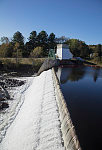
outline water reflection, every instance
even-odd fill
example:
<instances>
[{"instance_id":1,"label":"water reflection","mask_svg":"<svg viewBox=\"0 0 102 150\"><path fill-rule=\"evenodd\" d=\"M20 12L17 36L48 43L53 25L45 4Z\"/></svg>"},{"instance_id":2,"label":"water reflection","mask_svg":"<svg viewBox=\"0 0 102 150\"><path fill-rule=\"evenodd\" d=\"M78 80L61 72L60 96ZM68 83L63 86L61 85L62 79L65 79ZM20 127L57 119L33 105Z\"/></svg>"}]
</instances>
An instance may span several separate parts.
<instances>
[{"instance_id":1,"label":"water reflection","mask_svg":"<svg viewBox=\"0 0 102 150\"><path fill-rule=\"evenodd\" d=\"M56 68L56 73L60 83L63 84L67 82L68 80L72 82L74 82L80 80L84 78L84 76L88 76L92 77L94 82L96 82L98 78L98 77L102 77L102 70L98 68L83 67L78 67L68 68L64 68L58 67L60 68Z\"/></svg>"},{"instance_id":2,"label":"water reflection","mask_svg":"<svg viewBox=\"0 0 102 150\"><path fill-rule=\"evenodd\" d=\"M82 150L102 150L102 69L97 68L85 67L78 67L74 68L58 68L56 69L56 73L61 84L61 88L67 104L70 114L78 136L80 144L81 144Z\"/></svg>"},{"instance_id":3,"label":"water reflection","mask_svg":"<svg viewBox=\"0 0 102 150\"><path fill-rule=\"evenodd\" d=\"M98 78L98 77L100 74L100 69L95 69L93 76L94 81L96 82Z\"/></svg>"}]
</instances>

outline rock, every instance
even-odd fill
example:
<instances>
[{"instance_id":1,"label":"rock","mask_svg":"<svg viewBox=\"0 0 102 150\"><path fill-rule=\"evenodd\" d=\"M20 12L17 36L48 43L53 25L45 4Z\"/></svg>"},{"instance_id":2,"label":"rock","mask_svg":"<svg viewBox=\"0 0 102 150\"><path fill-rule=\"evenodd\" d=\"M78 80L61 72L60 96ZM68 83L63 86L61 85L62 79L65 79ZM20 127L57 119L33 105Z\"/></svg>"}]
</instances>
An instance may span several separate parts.
<instances>
[{"instance_id":1,"label":"rock","mask_svg":"<svg viewBox=\"0 0 102 150\"><path fill-rule=\"evenodd\" d=\"M37 75L40 75L41 73L42 72L49 69L53 67L59 66L60 62L59 60L47 59L46 59L40 68Z\"/></svg>"},{"instance_id":2,"label":"rock","mask_svg":"<svg viewBox=\"0 0 102 150\"><path fill-rule=\"evenodd\" d=\"M5 93L5 97L8 99L10 99L10 96L7 90L4 88Z\"/></svg>"},{"instance_id":3,"label":"rock","mask_svg":"<svg viewBox=\"0 0 102 150\"><path fill-rule=\"evenodd\" d=\"M26 81L16 80L18 79L5 78L4 80L0 81L0 85L5 89L9 87L15 87L23 85L25 82Z\"/></svg>"},{"instance_id":4,"label":"rock","mask_svg":"<svg viewBox=\"0 0 102 150\"><path fill-rule=\"evenodd\" d=\"M0 109L8 108L9 106L9 104L5 102L1 103L0 104Z\"/></svg>"},{"instance_id":5,"label":"rock","mask_svg":"<svg viewBox=\"0 0 102 150\"><path fill-rule=\"evenodd\" d=\"M5 98L10 99L10 96L8 92L4 87L0 86L0 95L1 99L5 99L3 98L7 97Z\"/></svg>"},{"instance_id":6,"label":"rock","mask_svg":"<svg viewBox=\"0 0 102 150\"><path fill-rule=\"evenodd\" d=\"M5 95L4 97L0 91L0 101L4 101L5 99Z\"/></svg>"}]
</instances>

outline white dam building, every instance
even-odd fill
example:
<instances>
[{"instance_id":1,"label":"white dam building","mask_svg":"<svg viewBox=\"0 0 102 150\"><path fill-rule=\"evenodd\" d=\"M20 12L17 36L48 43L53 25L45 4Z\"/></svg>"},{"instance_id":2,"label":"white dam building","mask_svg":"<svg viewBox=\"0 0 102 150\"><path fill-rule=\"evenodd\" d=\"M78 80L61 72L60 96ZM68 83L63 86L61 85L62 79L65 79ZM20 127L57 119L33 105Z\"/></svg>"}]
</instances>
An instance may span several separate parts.
<instances>
[{"instance_id":1,"label":"white dam building","mask_svg":"<svg viewBox=\"0 0 102 150\"><path fill-rule=\"evenodd\" d=\"M58 59L63 60L71 59L73 56L69 49L68 45L64 44L58 44L57 46L57 50L56 55Z\"/></svg>"}]
</instances>

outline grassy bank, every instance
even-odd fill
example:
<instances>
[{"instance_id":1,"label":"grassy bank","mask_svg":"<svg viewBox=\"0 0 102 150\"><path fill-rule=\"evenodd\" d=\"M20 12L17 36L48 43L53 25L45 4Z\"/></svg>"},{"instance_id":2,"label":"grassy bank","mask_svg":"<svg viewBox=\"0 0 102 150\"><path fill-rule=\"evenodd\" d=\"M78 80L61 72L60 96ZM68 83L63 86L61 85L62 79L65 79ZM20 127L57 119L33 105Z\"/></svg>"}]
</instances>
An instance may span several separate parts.
<instances>
[{"instance_id":1,"label":"grassy bank","mask_svg":"<svg viewBox=\"0 0 102 150\"><path fill-rule=\"evenodd\" d=\"M16 72L22 75L31 75L38 72L39 69L46 58L17 58L19 59L13 58L0 58L0 61L2 64L0 68L0 71L3 72Z\"/></svg>"},{"instance_id":2,"label":"grassy bank","mask_svg":"<svg viewBox=\"0 0 102 150\"><path fill-rule=\"evenodd\" d=\"M98 66L102 67L102 56L101 58L97 57L96 58L89 60L87 60L88 62L93 63L97 66Z\"/></svg>"}]
</instances>

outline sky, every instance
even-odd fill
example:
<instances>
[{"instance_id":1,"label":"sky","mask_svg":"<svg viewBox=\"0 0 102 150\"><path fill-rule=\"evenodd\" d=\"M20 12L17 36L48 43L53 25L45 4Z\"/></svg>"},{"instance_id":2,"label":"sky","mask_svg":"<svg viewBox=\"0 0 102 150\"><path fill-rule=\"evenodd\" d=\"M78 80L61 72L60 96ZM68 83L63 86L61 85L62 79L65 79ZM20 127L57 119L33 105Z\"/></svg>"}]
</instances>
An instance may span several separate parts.
<instances>
[{"instance_id":1,"label":"sky","mask_svg":"<svg viewBox=\"0 0 102 150\"><path fill-rule=\"evenodd\" d=\"M56 36L56 37L65 36L71 38L75 38L86 42L86 44L102 44L102 0L0 0L0 38L3 36L12 37L15 32L19 31L24 35L26 41L32 31L37 31L37 34L38 33L43 30L44 30L49 34L53 32Z\"/></svg>"}]
</instances>

